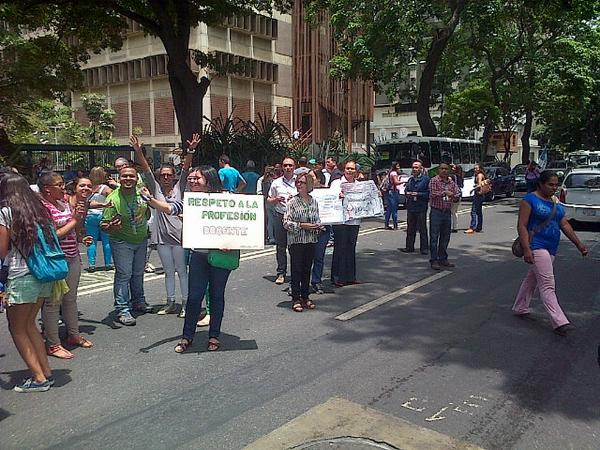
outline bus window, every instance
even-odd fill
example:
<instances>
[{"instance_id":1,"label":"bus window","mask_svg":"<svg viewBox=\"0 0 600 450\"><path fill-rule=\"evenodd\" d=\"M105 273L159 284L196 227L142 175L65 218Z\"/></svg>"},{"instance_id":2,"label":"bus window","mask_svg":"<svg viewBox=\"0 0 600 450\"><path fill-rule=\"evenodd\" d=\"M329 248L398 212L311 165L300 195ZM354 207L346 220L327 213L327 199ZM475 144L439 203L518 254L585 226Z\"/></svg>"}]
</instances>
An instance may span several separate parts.
<instances>
[{"instance_id":1,"label":"bus window","mask_svg":"<svg viewBox=\"0 0 600 450\"><path fill-rule=\"evenodd\" d=\"M432 140L430 143L430 155L429 166L426 167L431 167L431 164L435 161L439 161L440 159L440 142L438 141Z\"/></svg>"},{"instance_id":2,"label":"bus window","mask_svg":"<svg viewBox=\"0 0 600 450\"><path fill-rule=\"evenodd\" d=\"M460 153L461 157L461 163L464 164L471 164L471 160L470 153L468 146L466 143L453 143L453 144Z\"/></svg>"},{"instance_id":3,"label":"bus window","mask_svg":"<svg viewBox=\"0 0 600 450\"><path fill-rule=\"evenodd\" d=\"M452 164L453 157L452 152L452 148L446 143L442 143L440 153L440 161L441 163Z\"/></svg>"},{"instance_id":4,"label":"bus window","mask_svg":"<svg viewBox=\"0 0 600 450\"><path fill-rule=\"evenodd\" d=\"M415 159L417 159L421 161L423 165L423 167L427 168L431 166L430 146L428 142L420 142L419 145L419 151L418 155L416 155Z\"/></svg>"}]
</instances>

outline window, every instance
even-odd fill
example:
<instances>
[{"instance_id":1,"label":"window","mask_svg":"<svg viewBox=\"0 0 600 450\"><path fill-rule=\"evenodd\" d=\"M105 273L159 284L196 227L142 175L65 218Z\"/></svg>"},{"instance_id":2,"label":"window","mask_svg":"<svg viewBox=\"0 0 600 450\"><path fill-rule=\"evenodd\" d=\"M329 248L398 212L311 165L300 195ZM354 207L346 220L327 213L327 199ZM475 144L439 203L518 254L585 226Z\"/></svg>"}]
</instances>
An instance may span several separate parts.
<instances>
[{"instance_id":1,"label":"window","mask_svg":"<svg viewBox=\"0 0 600 450\"><path fill-rule=\"evenodd\" d=\"M600 189L600 174L586 173L574 173L566 178L565 183L565 188L581 188L596 189Z\"/></svg>"}]
</instances>

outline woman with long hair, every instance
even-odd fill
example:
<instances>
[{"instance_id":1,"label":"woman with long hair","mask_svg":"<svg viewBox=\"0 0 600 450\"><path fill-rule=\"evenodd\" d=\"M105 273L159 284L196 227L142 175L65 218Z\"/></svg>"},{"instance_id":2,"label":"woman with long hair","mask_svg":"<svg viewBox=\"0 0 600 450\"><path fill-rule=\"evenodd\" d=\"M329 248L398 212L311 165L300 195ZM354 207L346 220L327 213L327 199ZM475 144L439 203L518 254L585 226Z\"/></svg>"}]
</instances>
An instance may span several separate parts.
<instances>
[{"instance_id":1,"label":"woman with long hair","mask_svg":"<svg viewBox=\"0 0 600 450\"><path fill-rule=\"evenodd\" d=\"M92 191L88 199L88 211L86 216L85 225L86 235L92 238L91 243L87 248L88 265L87 272L94 272L96 269L96 264L97 242L99 239L102 243L103 257L105 266L105 270L113 270L111 245L109 234L101 230L100 225L102 218L103 209L106 204L106 197L113 191L107 184L107 174L103 167L98 167L91 168L89 178L92 184Z\"/></svg>"},{"instance_id":2,"label":"woman with long hair","mask_svg":"<svg viewBox=\"0 0 600 450\"><path fill-rule=\"evenodd\" d=\"M471 216L471 220L469 228L464 232L467 234L472 234L476 232L482 232L483 220L483 213L482 208L485 197L489 190L489 185L490 181L488 179L484 169L480 164L474 164L474 189L472 201Z\"/></svg>"},{"instance_id":3,"label":"woman with long hair","mask_svg":"<svg viewBox=\"0 0 600 450\"><path fill-rule=\"evenodd\" d=\"M288 201L283 219L283 225L287 232L288 246L291 262L291 281L292 309L296 312L301 312L305 309L315 309L315 304L309 299L310 287L310 279L316 244L320 233L324 228L320 223L318 206L317 202L310 194L314 186L314 180L310 173L297 175L295 183L298 194Z\"/></svg>"},{"instance_id":4,"label":"woman with long hair","mask_svg":"<svg viewBox=\"0 0 600 450\"><path fill-rule=\"evenodd\" d=\"M220 346L219 338L224 311L225 289L231 270L213 266L208 263L208 250L202 249L192 249L189 264L189 279L188 300L182 337L175 348L175 352L184 353L192 343L195 336L197 322L200 316L202 303L207 287L210 295L210 319L209 336L207 350L212 351L219 350ZM187 179L191 192L203 192L220 193L224 191L218 172L211 166L200 166L190 170ZM149 192L144 191L149 206L172 215L181 215L183 210L183 202L174 200L160 201L149 196Z\"/></svg>"},{"instance_id":5,"label":"woman with long hair","mask_svg":"<svg viewBox=\"0 0 600 450\"><path fill-rule=\"evenodd\" d=\"M400 180L400 173L401 175L400 165L397 161L393 161L387 176L387 189L383 192L385 201L387 206L384 219L386 229L394 230L398 230L398 209L400 202L400 197L399 186L402 184ZM389 225L390 217L392 217L393 227Z\"/></svg>"},{"instance_id":6,"label":"woman with long hair","mask_svg":"<svg viewBox=\"0 0 600 450\"><path fill-rule=\"evenodd\" d=\"M33 376L14 388L18 392L26 392L47 391L54 382L42 336L36 324L36 317L45 299L50 297L53 282L43 283L34 278L27 265L27 259L38 242L38 225L41 229L47 242L51 243L53 223L50 214L41 202L39 197L31 190L26 179L17 174L3 172L0 176L0 256L8 267L8 279L4 301L7 306L7 316L10 333L17 349Z\"/></svg>"},{"instance_id":7,"label":"woman with long hair","mask_svg":"<svg viewBox=\"0 0 600 450\"><path fill-rule=\"evenodd\" d=\"M554 195L560 184L556 173L549 171L545 171L540 174L537 189L533 192L526 194L520 205L518 220L518 231L524 260L530 267L521 285L512 309L513 313L520 318L529 318L530 313L529 306L535 290L538 289L541 301L549 315L554 332L559 335L565 336L572 326L559 305L555 290L555 281L553 267L553 262L560 243L561 230L577 248L583 257L587 255L588 249L582 244L565 216L565 209L557 200Z\"/></svg>"},{"instance_id":8,"label":"woman with long hair","mask_svg":"<svg viewBox=\"0 0 600 450\"><path fill-rule=\"evenodd\" d=\"M65 193L65 184L63 179L57 172L47 172L42 174L38 180L38 185L43 204L49 212L56 228L62 250L67 258L69 270L66 280L69 290L57 304L49 299L45 301L42 311L42 316L47 343L48 355L64 359L71 359L75 356L62 346L59 335L58 320L61 313L67 328L67 344L74 346L79 346L83 348L91 348L94 344L79 333L77 295L81 272L81 259L79 253L77 230L83 226L86 213L86 206L84 201L79 201L73 209L69 203L64 201Z\"/></svg>"}]
</instances>

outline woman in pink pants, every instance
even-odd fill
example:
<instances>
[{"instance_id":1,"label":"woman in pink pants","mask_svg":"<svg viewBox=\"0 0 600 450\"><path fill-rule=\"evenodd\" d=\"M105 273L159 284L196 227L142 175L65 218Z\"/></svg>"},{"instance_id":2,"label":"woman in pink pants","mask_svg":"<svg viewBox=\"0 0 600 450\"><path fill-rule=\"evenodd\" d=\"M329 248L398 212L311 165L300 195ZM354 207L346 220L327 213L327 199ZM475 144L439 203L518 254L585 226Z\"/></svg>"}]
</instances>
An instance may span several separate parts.
<instances>
[{"instance_id":1,"label":"woman in pink pants","mask_svg":"<svg viewBox=\"0 0 600 450\"><path fill-rule=\"evenodd\" d=\"M527 274L521 285L512 309L514 314L522 318L529 317L529 305L534 292L537 286L542 301L549 315L555 333L564 336L572 326L560 307L555 291L555 283L553 269L553 261L559 245L561 230L585 257L589 251L581 242L565 217L565 211L562 205L557 203L554 195L559 185L558 177L553 171L543 171L539 179L537 189L533 192L527 194L521 202L518 221L518 231L521 244L524 251L524 261L531 265Z\"/></svg>"}]
</instances>

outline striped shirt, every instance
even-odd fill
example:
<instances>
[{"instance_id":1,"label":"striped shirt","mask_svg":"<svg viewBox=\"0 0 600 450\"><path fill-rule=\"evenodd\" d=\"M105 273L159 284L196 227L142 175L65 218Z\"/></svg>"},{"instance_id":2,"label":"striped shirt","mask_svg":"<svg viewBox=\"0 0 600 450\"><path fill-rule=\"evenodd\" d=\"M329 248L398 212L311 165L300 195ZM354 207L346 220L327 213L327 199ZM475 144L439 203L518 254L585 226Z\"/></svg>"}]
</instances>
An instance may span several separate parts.
<instances>
[{"instance_id":1,"label":"striped shirt","mask_svg":"<svg viewBox=\"0 0 600 450\"><path fill-rule=\"evenodd\" d=\"M59 206L64 209L62 211L51 203L44 200L43 203L50 213L52 217L55 226L57 230L65 226L74 217L70 206L67 202L58 201ZM78 257L79 253L76 229L74 227L69 233L60 240L60 247L67 257Z\"/></svg>"},{"instance_id":2,"label":"striped shirt","mask_svg":"<svg viewBox=\"0 0 600 450\"><path fill-rule=\"evenodd\" d=\"M283 219L283 223L284 227L287 231L287 241L288 245L295 244L317 243L320 231L316 230L305 230L300 227L300 223L320 223L318 207L317 201L311 196L308 202L303 199L300 195L296 195L287 202L287 207Z\"/></svg>"},{"instance_id":3,"label":"striped shirt","mask_svg":"<svg viewBox=\"0 0 600 450\"><path fill-rule=\"evenodd\" d=\"M431 179L429 184L430 196L430 207L441 210L450 210L453 203L457 202L460 198L461 193L459 188L452 178L448 177L445 181L438 175ZM452 192L452 196L445 196L446 191Z\"/></svg>"}]
</instances>

